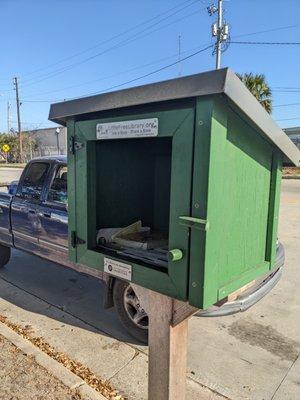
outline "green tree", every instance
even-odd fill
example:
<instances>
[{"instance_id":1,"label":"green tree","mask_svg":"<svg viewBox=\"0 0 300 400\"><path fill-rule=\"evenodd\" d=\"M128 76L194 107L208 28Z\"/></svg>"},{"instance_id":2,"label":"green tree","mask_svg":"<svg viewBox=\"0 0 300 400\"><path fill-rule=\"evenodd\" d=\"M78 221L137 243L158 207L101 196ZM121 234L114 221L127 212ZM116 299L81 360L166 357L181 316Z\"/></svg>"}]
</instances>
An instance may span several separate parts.
<instances>
[{"instance_id":1,"label":"green tree","mask_svg":"<svg viewBox=\"0 0 300 400\"><path fill-rule=\"evenodd\" d=\"M8 144L10 146L10 150L7 154L7 160L12 163L18 161L19 155L19 149L18 151L19 146L18 139L16 135L1 133L0 136L0 149L1 155L4 159L6 158L6 154L2 151L2 147L4 144Z\"/></svg>"},{"instance_id":2,"label":"green tree","mask_svg":"<svg viewBox=\"0 0 300 400\"><path fill-rule=\"evenodd\" d=\"M20 162L19 157L19 139L18 135L14 134L0 133L0 154L5 161L6 155L2 150L2 146L7 143L10 147L10 150L7 155L7 159L9 163ZM36 151L36 142L28 135L22 133L23 153L23 162L27 162L33 155L35 149Z\"/></svg>"},{"instance_id":3,"label":"green tree","mask_svg":"<svg viewBox=\"0 0 300 400\"><path fill-rule=\"evenodd\" d=\"M270 87L266 81L264 74L243 73L245 74L238 74L238 76L245 85L249 90L265 109L268 113L272 113L272 92Z\"/></svg>"}]
</instances>

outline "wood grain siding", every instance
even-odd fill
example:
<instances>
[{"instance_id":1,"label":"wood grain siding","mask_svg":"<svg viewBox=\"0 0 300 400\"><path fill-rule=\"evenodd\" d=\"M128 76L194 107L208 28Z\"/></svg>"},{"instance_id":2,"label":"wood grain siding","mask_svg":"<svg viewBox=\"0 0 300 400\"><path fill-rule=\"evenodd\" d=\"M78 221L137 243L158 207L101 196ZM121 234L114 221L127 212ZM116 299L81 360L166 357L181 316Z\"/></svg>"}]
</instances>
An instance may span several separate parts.
<instances>
[{"instance_id":1,"label":"wood grain siding","mask_svg":"<svg viewBox=\"0 0 300 400\"><path fill-rule=\"evenodd\" d=\"M266 259L267 231L268 227L270 190L273 150L270 144L265 140L233 110L223 102L215 100L211 131L211 142L209 172L207 219L210 225L206 240L203 308L221 299L269 269L270 264Z\"/></svg>"}]
</instances>

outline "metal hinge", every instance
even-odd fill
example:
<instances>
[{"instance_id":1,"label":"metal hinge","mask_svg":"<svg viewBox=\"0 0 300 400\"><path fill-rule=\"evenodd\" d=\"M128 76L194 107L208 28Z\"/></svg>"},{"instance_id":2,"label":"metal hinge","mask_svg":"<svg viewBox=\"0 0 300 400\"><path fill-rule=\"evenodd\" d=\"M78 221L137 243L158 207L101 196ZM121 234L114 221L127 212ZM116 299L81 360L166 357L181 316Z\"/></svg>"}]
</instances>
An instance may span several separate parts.
<instances>
[{"instance_id":1,"label":"metal hinge","mask_svg":"<svg viewBox=\"0 0 300 400\"><path fill-rule=\"evenodd\" d=\"M190 228L195 228L201 230L207 231L209 228L209 222L206 220L198 218L187 216L181 216L179 217L180 221L180 224L184 225Z\"/></svg>"},{"instance_id":2,"label":"metal hinge","mask_svg":"<svg viewBox=\"0 0 300 400\"><path fill-rule=\"evenodd\" d=\"M74 155L77 150L79 150L84 147L84 143L78 141L75 136L71 136L69 142L69 152Z\"/></svg>"},{"instance_id":3,"label":"metal hinge","mask_svg":"<svg viewBox=\"0 0 300 400\"><path fill-rule=\"evenodd\" d=\"M75 231L71 231L71 244L72 248L74 248L78 245L81 245L86 243L85 240L82 239L78 237Z\"/></svg>"}]
</instances>

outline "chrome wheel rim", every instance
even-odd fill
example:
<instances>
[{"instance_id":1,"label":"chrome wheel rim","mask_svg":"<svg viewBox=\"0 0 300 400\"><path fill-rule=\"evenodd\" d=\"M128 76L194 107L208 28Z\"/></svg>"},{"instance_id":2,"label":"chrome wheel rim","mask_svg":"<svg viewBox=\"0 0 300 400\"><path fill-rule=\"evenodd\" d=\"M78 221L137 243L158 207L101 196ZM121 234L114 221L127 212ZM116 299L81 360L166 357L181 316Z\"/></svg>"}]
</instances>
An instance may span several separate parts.
<instances>
[{"instance_id":1,"label":"chrome wheel rim","mask_svg":"<svg viewBox=\"0 0 300 400\"><path fill-rule=\"evenodd\" d=\"M148 316L147 314L141 305L137 296L133 289L130 285L128 285L124 292L124 303L126 312L131 320L135 325L141 329L147 330L148 328Z\"/></svg>"}]
</instances>

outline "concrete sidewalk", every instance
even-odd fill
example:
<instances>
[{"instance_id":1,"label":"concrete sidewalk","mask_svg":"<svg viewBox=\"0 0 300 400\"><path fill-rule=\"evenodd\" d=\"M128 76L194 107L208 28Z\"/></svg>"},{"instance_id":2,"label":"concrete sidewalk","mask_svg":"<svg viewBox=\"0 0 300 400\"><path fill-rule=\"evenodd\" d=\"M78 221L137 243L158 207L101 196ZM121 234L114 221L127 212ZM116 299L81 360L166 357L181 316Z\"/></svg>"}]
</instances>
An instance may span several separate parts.
<instances>
[{"instance_id":1,"label":"concrete sidewalk","mask_svg":"<svg viewBox=\"0 0 300 400\"><path fill-rule=\"evenodd\" d=\"M244 314L214 319L192 318L189 325L188 386L187 400L209 399L213 400L227 398L234 400L298 400L300 396L300 363L299 359L300 341L299 327L300 323L299 265L300 255L300 181L286 180L283 185L280 226L280 238L286 248L286 269L282 279L273 291L257 305ZM147 348L139 345L126 335L119 323L113 310L102 310L101 306L103 285L95 279L15 251L11 263L0 272L0 314L6 316L10 321L23 325L30 325L35 335L41 336L59 351L62 351L90 368L94 373L107 380L130 399L143 400L147 398Z\"/></svg>"},{"instance_id":2,"label":"concrete sidewalk","mask_svg":"<svg viewBox=\"0 0 300 400\"><path fill-rule=\"evenodd\" d=\"M93 373L109 382L123 395L132 399L147 400L147 360L146 349L119 341L63 311L58 306L53 306L7 282L3 280L0 283L0 292L7 298L0 300L0 315L6 316L9 321L24 326L30 326L32 334L36 337L42 337L46 342L51 344L56 350L63 352L91 369ZM196 382L189 380L188 385L188 399L195 400L201 399L214 400L223 398L216 395L208 389L204 388ZM23 304L23 307L11 303Z\"/></svg>"}]
</instances>

